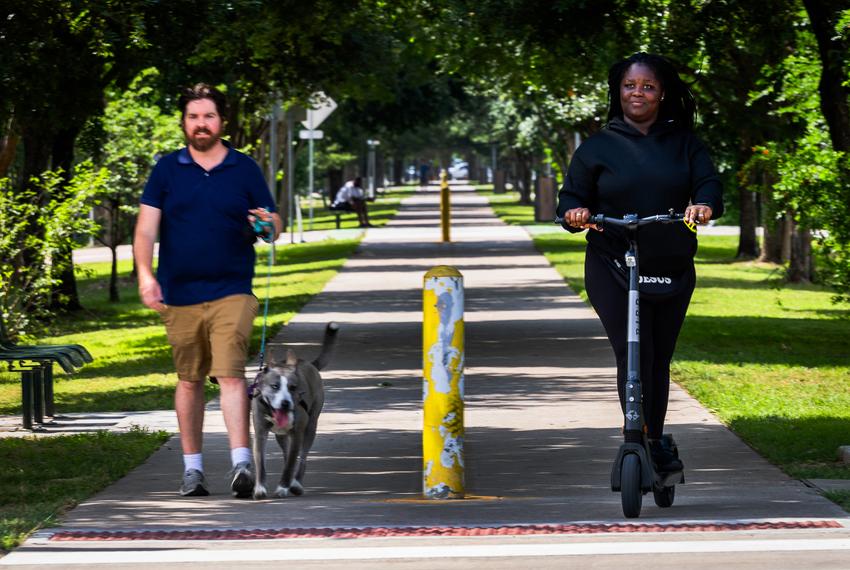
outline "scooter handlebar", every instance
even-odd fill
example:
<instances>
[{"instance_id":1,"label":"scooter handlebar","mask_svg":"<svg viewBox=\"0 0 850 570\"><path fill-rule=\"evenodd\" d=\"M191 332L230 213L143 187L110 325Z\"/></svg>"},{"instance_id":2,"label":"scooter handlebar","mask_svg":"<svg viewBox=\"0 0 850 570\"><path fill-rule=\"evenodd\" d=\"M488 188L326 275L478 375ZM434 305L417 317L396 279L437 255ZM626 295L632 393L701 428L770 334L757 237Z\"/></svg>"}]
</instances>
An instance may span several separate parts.
<instances>
[{"instance_id":1,"label":"scooter handlebar","mask_svg":"<svg viewBox=\"0 0 850 570\"><path fill-rule=\"evenodd\" d=\"M684 220L684 213L675 213L671 210L668 214L661 214L649 216L641 218L634 214L629 214L621 218L606 216L602 214L593 215L589 218L587 223L601 226L608 225L634 228L655 223L674 223ZM554 223L566 228L563 218L555 216Z\"/></svg>"},{"instance_id":2,"label":"scooter handlebar","mask_svg":"<svg viewBox=\"0 0 850 570\"><path fill-rule=\"evenodd\" d=\"M655 223L674 223L684 220L684 213L672 213L666 214L653 215L641 218L633 214L625 216L621 218L611 217L600 214L591 216L587 222L604 226L609 225L625 227L636 227L643 226Z\"/></svg>"}]
</instances>

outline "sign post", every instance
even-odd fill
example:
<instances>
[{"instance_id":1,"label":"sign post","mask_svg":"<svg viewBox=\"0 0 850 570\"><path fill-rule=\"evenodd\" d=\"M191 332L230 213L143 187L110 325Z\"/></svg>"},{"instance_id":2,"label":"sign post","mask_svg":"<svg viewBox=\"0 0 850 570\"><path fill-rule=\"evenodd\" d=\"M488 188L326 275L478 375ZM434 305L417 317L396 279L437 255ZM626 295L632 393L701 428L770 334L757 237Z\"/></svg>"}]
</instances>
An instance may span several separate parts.
<instances>
[{"instance_id":1,"label":"sign post","mask_svg":"<svg viewBox=\"0 0 850 570\"><path fill-rule=\"evenodd\" d=\"M376 147L381 144L379 140L369 139L367 143L369 150L368 154L367 173L368 178L367 199L372 200L375 198L377 185L376 180L377 175L376 170Z\"/></svg>"},{"instance_id":2,"label":"sign post","mask_svg":"<svg viewBox=\"0 0 850 570\"><path fill-rule=\"evenodd\" d=\"M308 184L309 216L308 228L312 230L313 222L313 201L312 197L314 189L314 139L322 139L322 132L314 130L338 107L334 100L322 92L316 92L311 95L310 99L311 105L307 112L307 119L301 123L308 130L299 132L299 137L308 140L308 153L309 157ZM308 136L303 135L308 132ZM314 136L317 132L319 136Z\"/></svg>"}]
</instances>

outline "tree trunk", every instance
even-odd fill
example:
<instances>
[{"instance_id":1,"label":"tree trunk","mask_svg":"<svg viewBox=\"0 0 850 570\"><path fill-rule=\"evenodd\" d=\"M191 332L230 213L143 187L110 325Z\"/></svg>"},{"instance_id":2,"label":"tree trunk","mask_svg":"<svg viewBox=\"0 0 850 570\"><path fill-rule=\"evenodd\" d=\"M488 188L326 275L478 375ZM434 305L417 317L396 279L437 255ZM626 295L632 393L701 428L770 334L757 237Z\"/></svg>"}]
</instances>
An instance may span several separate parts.
<instances>
[{"instance_id":1,"label":"tree trunk","mask_svg":"<svg viewBox=\"0 0 850 570\"><path fill-rule=\"evenodd\" d=\"M850 105L848 98L850 91L847 86L848 74L845 60L850 46L836 30L837 19L847 6L846 0L802 0L809 17L818 45L822 65L819 89L822 112L827 123L833 148L838 151L850 152Z\"/></svg>"},{"instance_id":2,"label":"tree trunk","mask_svg":"<svg viewBox=\"0 0 850 570\"><path fill-rule=\"evenodd\" d=\"M786 218L784 208L773 196L774 177L768 172L763 172L761 176L762 190L761 202L762 206L762 226L764 231L760 261L782 264L787 261L787 257L783 257L783 247Z\"/></svg>"},{"instance_id":3,"label":"tree trunk","mask_svg":"<svg viewBox=\"0 0 850 570\"><path fill-rule=\"evenodd\" d=\"M344 174L342 169L335 168L333 169L328 169L327 174L329 182L329 193L328 198L330 203L333 203L337 193L343 185L345 181L344 178Z\"/></svg>"},{"instance_id":4,"label":"tree trunk","mask_svg":"<svg viewBox=\"0 0 850 570\"><path fill-rule=\"evenodd\" d=\"M792 236L795 226L792 212L785 212L782 228L782 245L781 256L783 264L791 258Z\"/></svg>"},{"instance_id":5,"label":"tree trunk","mask_svg":"<svg viewBox=\"0 0 850 570\"><path fill-rule=\"evenodd\" d=\"M795 283L808 282L812 282L813 272L813 266L811 240L811 232L795 224L791 237L791 252L787 274L788 281Z\"/></svg>"},{"instance_id":6,"label":"tree trunk","mask_svg":"<svg viewBox=\"0 0 850 570\"><path fill-rule=\"evenodd\" d=\"M779 219L772 216L766 216L763 224L764 234L760 261L780 264L784 263L783 252L784 231L785 221L784 217Z\"/></svg>"},{"instance_id":7,"label":"tree trunk","mask_svg":"<svg viewBox=\"0 0 850 570\"><path fill-rule=\"evenodd\" d=\"M393 159L393 181L394 185L399 186L404 185L404 165L403 156L397 154Z\"/></svg>"},{"instance_id":8,"label":"tree trunk","mask_svg":"<svg viewBox=\"0 0 850 570\"><path fill-rule=\"evenodd\" d=\"M48 169L50 160L51 150L50 142L43 132L40 132L39 127L35 127L30 131L24 132L22 135L24 154L23 166L21 174L21 183L23 188L29 188L31 179L36 178Z\"/></svg>"},{"instance_id":9,"label":"tree trunk","mask_svg":"<svg viewBox=\"0 0 850 570\"><path fill-rule=\"evenodd\" d=\"M13 117L8 122L4 130L4 134L0 139L0 178L5 177L7 174L15 157L19 139Z\"/></svg>"},{"instance_id":10,"label":"tree trunk","mask_svg":"<svg viewBox=\"0 0 850 570\"><path fill-rule=\"evenodd\" d=\"M108 212L109 218L107 232L109 237L108 242L112 259L109 288L109 301L115 303L120 301L118 289L117 250L121 240L120 223L120 216L121 214L118 201L113 201L110 205Z\"/></svg>"},{"instance_id":11,"label":"tree trunk","mask_svg":"<svg viewBox=\"0 0 850 570\"><path fill-rule=\"evenodd\" d=\"M59 267L58 282L53 291L51 308L61 311L74 311L82 308L78 294L73 261L73 249L69 247L63 247L58 251L53 264ZM73 162L75 138L80 130L74 127L60 131L55 137L52 151L53 161L53 168L61 168L63 172L63 178L66 184L70 181ZM60 191L62 195L56 197L60 200L64 200L66 191L64 183Z\"/></svg>"},{"instance_id":12,"label":"tree trunk","mask_svg":"<svg viewBox=\"0 0 850 570\"><path fill-rule=\"evenodd\" d=\"M479 157L477 153L473 150L467 154L467 169L468 173L467 175L469 180L477 180L479 184L486 182L484 181L478 180L480 178L479 173Z\"/></svg>"},{"instance_id":13,"label":"tree trunk","mask_svg":"<svg viewBox=\"0 0 850 570\"><path fill-rule=\"evenodd\" d=\"M116 303L120 301L118 287L117 253L117 245L114 244L110 246L112 260L111 267L111 272L109 288L109 301L112 303Z\"/></svg>"},{"instance_id":14,"label":"tree trunk","mask_svg":"<svg viewBox=\"0 0 850 570\"><path fill-rule=\"evenodd\" d=\"M755 201L757 194L749 190L743 185L739 185L740 215L740 228L739 245L736 258L741 259L749 259L758 258L760 252L756 234L757 214L756 201Z\"/></svg>"},{"instance_id":15,"label":"tree trunk","mask_svg":"<svg viewBox=\"0 0 850 570\"><path fill-rule=\"evenodd\" d=\"M517 184L520 195L519 203L524 204L531 204L531 188L532 184L531 180L532 176L531 169L531 156L524 153L516 152L517 170Z\"/></svg>"},{"instance_id":16,"label":"tree trunk","mask_svg":"<svg viewBox=\"0 0 850 570\"><path fill-rule=\"evenodd\" d=\"M18 185L18 191L23 192L29 190L39 192L38 188L33 185L32 181L48 169L50 154L50 146L43 130L35 127L31 130L24 131L21 136L24 153L23 162ZM43 263L31 249L24 248L21 254L15 262L16 267L30 267ZM35 236L40 240L44 237L44 229L37 219L27 220L27 235ZM43 207L45 202L44 197L37 193L39 206Z\"/></svg>"}]
</instances>

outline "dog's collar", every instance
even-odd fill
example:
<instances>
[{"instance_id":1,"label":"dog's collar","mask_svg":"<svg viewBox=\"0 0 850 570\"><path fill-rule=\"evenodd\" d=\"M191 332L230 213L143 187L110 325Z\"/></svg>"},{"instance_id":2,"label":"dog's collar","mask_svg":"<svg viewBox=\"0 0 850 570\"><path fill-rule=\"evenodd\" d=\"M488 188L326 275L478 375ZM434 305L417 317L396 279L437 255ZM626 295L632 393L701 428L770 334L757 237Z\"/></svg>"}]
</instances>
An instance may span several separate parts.
<instances>
[{"instance_id":1,"label":"dog's collar","mask_svg":"<svg viewBox=\"0 0 850 570\"><path fill-rule=\"evenodd\" d=\"M261 376L268 371L268 366L263 364L260 368L254 380L247 388L247 393L249 400L253 399L256 395L258 390L259 385Z\"/></svg>"}]
</instances>

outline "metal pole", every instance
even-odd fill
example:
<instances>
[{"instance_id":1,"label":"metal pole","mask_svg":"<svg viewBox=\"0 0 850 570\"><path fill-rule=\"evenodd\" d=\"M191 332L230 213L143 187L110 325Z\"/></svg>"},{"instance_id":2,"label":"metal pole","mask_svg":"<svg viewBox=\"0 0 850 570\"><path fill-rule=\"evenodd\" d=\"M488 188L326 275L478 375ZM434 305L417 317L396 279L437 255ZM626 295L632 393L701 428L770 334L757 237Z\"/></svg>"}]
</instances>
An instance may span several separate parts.
<instances>
[{"instance_id":1,"label":"metal pole","mask_svg":"<svg viewBox=\"0 0 850 570\"><path fill-rule=\"evenodd\" d=\"M287 117L287 170L286 174L288 202L289 206L289 223L291 238L291 243L295 243L294 230L295 207L294 200L294 162L292 145L293 141L293 127L294 113L290 110Z\"/></svg>"},{"instance_id":2,"label":"metal pole","mask_svg":"<svg viewBox=\"0 0 850 570\"><path fill-rule=\"evenodd\" d=\"M308 131L309 129L311 137L310 135L308 146L309 163L308 184L309 220L308 225L308 229L313 229L313 202L314 180L314 146L313 133L314 129L313 124L314 114L314 110L307 110Z\"/></svg>"},{"instance_id":3,"label":"metal pole","mask_svg":"<svg viewBox=\"0 0 850 570\"><path fill-rule=\"evenodd\" d=\"M270 119L269 142L269 162L268 183L270 192L274 198L277 196L276 187L276 175L278 170L279 144L277 133L279 120L279 102L274 103Z\"/></svg>"},{"instance_id":4,"label":"metal pole","mask_svg":"<svg viewBox=\"0 0 850 570\"><path fill-rule=\"evenodd\" d=\"M440 202L442 238L442 242L450 242L450 198L449 185L447 179L447 174L445 170L441 170Z\"/></svg>"},{"instance_id":5,"label":"metal pole","mask_svg":"<svg viewBox=\"0 0 850 570\"><path fill-rule=\"evenodd\" d=\"M437 265L425 274L423 289L423 389L423 495L430 499L463 499L465 494L464 473L464 327L464 299L463 276L455 267Z\"/></svg>"},{"instance_id":6,"label":"metal pole","mask_svg":"<svg viewBox=\"0 0 850 570\"><path fill-rule=\"evenodd\" d=\"M367 197L370 199L374 197L375 193L375 174L374 169L375 165L374 158L375 148L373 139L369 139L367 142L368 149L367 160Z\"/></svg>"}]
</instances>

